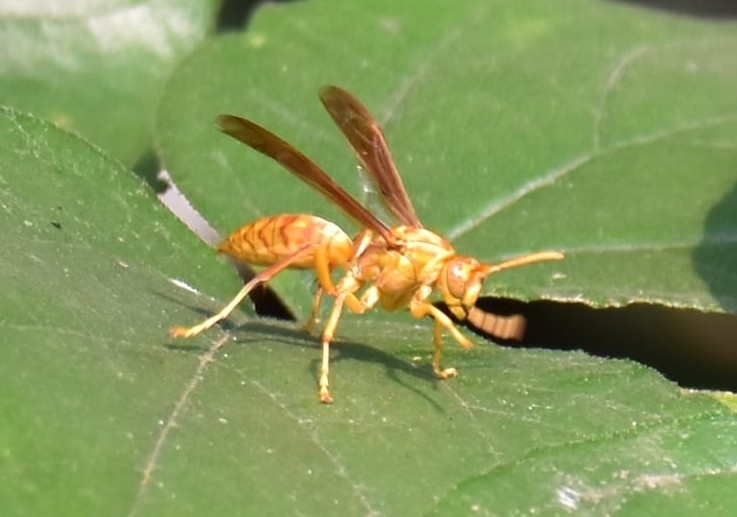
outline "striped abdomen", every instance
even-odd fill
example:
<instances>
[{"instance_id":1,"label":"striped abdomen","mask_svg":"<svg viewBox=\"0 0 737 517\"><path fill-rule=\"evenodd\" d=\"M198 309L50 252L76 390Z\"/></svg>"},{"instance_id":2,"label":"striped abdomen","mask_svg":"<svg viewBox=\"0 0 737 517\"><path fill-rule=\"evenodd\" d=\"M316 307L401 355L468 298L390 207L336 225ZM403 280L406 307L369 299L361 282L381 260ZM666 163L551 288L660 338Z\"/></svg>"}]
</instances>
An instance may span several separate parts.
<instances>
[{"instance_id":1,"label":"striped abdomen","mask_svg":"<svg viewBox=\"0 0 737 517\"><path fill-rule=\"evenodd\" d=\"M218 251L243 262L255 265L271 265L292 254L307 244L317 244L327 247L328 262L332 266L344 267L353 255L353 244L350 238L335 224L315 216L300 214L284 214L259 219L248 224L235 231L219 246ZM306 269L314 267L315 255L312 251L293 263L288 267Z\"/></svg>"}]
</instances>

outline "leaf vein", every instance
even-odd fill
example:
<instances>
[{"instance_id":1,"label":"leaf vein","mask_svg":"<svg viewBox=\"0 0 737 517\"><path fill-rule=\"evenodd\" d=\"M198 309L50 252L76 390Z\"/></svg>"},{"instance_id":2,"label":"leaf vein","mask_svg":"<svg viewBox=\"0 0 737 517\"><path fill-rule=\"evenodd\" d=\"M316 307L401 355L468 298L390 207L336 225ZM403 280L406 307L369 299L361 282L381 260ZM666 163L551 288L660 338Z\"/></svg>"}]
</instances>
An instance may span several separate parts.
<instances>
[{"instance_id":1,"label":"leaf vein","mask_svg":"<svg viewBox=\"0 0 737 517\"><path fill-rule=\"evenodd\" d=\"M210 346L199 358L198 364L192 376L186 384L167 419L162 427L151 451L145 462L137 493L128 517L135 516L143 503L143 499L150 484L160 455L172 429L176 427L179 416L183 413L191 395L201 382L204 371L209 363L213 361L216 354L228 340L228 336L224 335Z\"/></svg>"}]
</instances>

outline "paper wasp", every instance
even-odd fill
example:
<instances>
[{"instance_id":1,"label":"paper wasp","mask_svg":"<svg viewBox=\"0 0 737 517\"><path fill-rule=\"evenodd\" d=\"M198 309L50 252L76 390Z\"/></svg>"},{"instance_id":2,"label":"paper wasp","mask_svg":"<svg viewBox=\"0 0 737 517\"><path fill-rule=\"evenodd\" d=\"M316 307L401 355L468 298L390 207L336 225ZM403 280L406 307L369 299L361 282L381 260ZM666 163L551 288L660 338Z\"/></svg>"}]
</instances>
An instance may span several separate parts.
<instances>
[{"instance_id":1,"label":"paper wasp","mask_svg":"<svg viewBox=\"0 0 737 517\"><path fill-rule=\"evenodd\" d=\"M222 115L217 119L220 130L271 158L326 197L355 221L362 229L352 238L336 225L316 216L305 214L288 214L261 218L236 230L219 246L218 251L242 262L267 267L256 274L220 312L191 328L175 327L169 333L175 337L192 337L227 317L255 286L267 282L284 269L314 269L319 285L307 329L315 328L323 293L333 297L334 304L322 331L322 359L319 380L319 400L330 404L329 375L330 345L344 306L354 313L362 313L377 305L388 311L408 308L413 317L431 316L435 320L433 370L440 379L457 375L456 369L440 367L443 331L448 331L463 348L473 345L456 327L450 317L431 303L430 298L436 289L440 299L458 320L465 320L493 334L504 333L506 319L485 313L475 308L485 277L502 270L542 261L562 259L564 254L553 250L522 255L496 264L481 263L474 258L458 255L446 239L423 226L417 216L393 161L381 129L366 108L348 92L335 86L323 86L319 92L320 99L356 154L359 163L375 185L380 196L398 225L390 226L380 220L338 185L312 161L292 146L254 122L232 115ZM335 269L342 270L342 277L335 283L330 273Z\"/></svg>"}]
</instances>

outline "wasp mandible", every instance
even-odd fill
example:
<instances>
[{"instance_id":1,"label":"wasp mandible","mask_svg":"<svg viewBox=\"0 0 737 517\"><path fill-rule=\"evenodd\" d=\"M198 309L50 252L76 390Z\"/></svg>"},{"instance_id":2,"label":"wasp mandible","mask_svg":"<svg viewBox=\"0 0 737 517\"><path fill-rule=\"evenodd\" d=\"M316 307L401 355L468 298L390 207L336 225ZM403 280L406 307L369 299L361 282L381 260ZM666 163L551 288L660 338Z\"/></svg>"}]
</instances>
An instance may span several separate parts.
<instances>
[{"instance_id":1,"label":"wasp mandible","mask_svg":"<svg viewBox=\"0 0 737 517\"><path fill-rule=\"evenodd\" d=\"M497 263L482 263L472 257L459 255L445 238L423 226L416 214L393 160L380 127L365 107L351 94L337 86L323 86L319 92L320 99L354 151L360 165L374 184L380 197L398 224L389 227L337 184L317 165L294 147L254 122L232 115L222 115L217 119L220 130L274 160L323 195L356 222L361 229L352 238L334 223L310 214L286 214L261 218L236 230L219 247L217 251L242 262L266 267L254 276L220 312L192 327L173 327L169 333L175 337L189 337L197 335L228 316L255 286L267 282L285 268L315 270L318 286L307 328L315 329L323 294L335 300L322 331L322 359L319 377L319 401L325 403L332 402L329 386L330 345L343 309L360 314L378 305L389 312L407 308L415 319L430 315L434 320L434 351L431 367L440 379L457 376L456 368L441 368L443 330L447 331L465 349L473 345L457 328L451 318L430 302L435 290L456 319L466 320L492 334L515 333L505 327L507 319L482 312L475 305L486 277L503 270L543 261L563 259L563 254L554 250L526 254ZM332 273L336 269L343 273L334 283Z\"/></svg>"}]
</instances>

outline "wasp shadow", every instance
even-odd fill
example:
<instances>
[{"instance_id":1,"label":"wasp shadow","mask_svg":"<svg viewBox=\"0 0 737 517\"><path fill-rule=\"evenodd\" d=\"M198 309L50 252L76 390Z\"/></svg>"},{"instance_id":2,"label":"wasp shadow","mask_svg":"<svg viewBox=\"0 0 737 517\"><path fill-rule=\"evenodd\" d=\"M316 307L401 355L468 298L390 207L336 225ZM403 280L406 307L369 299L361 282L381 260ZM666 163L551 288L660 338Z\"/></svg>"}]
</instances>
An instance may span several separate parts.
<instances>
[{"instance_id":1,"label":"wasp shadow","mask_svg":"<svg viewBox=\"0 0 737 517\"><path fill-rule=\"evenodd\" d=\"M442 381L435 376L429 363L426 367L418 367L392 354L361 342L348 340L338 337L331 342L331 365L339 364L344 361L355 361L363 363L373 363L382 366L387 378L430 403L433 407L442 412L442 407L426 392L403 380L401 374L427 381L435 387ZM309 333L296 324L292 326L276 324L276 320L270 320L255 317L244 322L242 315L235 321L227 318L214 326L236 338L228 346L246 346L250 343L268 341L290 346L313 350L315 354L309 365L310 373L314 377L316 386L320 375L321 353L321 342L318 336ZM183 352L200 354L206 351L209 347L201 344L185 342L178 340L165 343L166 348ZM196 322L213 314L210 310L189 304L184 304L200 316ZM183 303L180 301L162 293L157 294L173 303Z\"/></svg>"}]
</instances>

